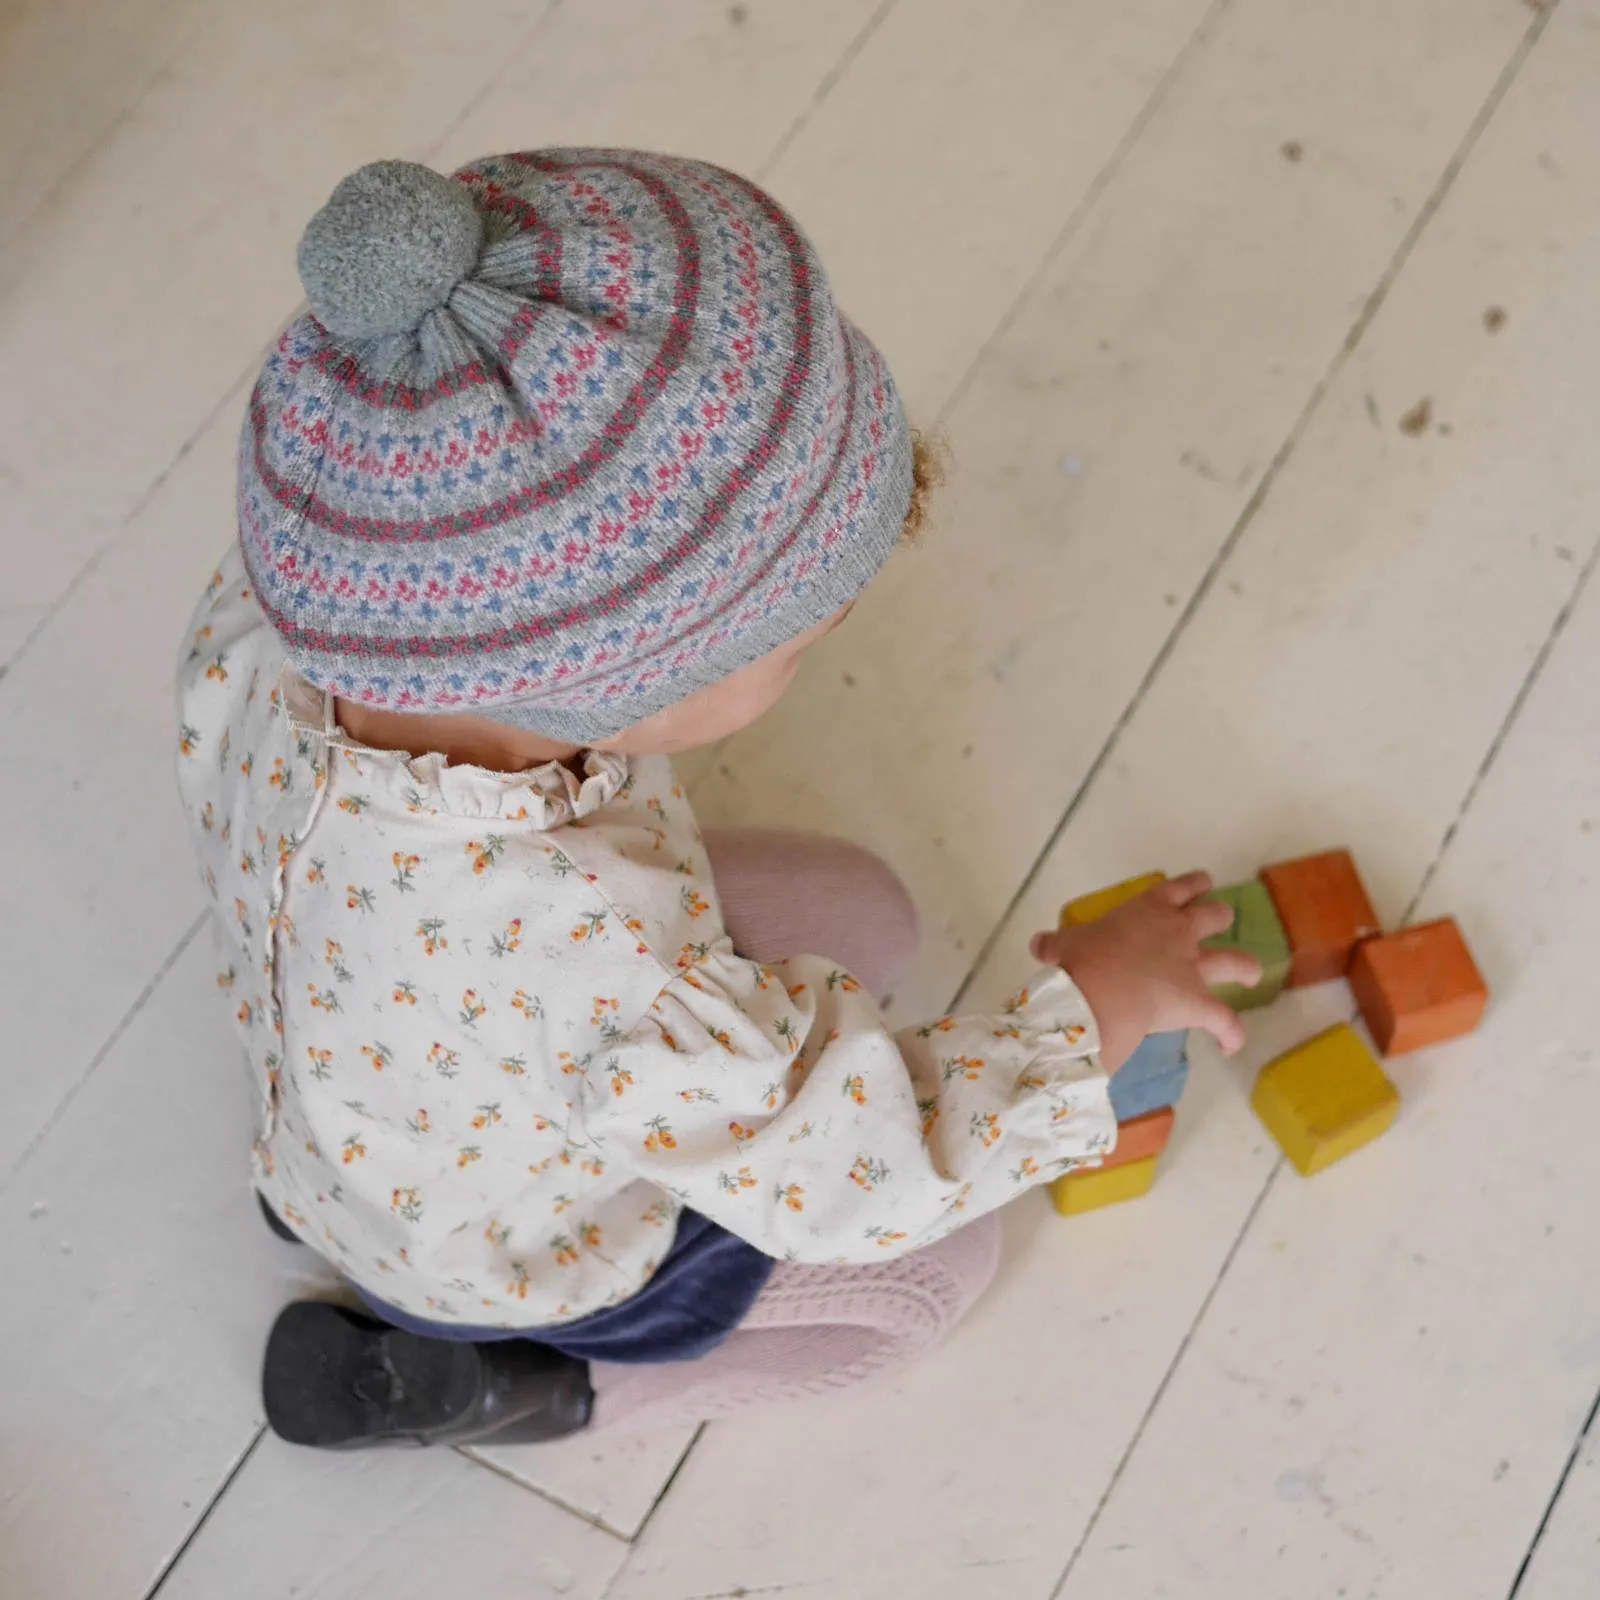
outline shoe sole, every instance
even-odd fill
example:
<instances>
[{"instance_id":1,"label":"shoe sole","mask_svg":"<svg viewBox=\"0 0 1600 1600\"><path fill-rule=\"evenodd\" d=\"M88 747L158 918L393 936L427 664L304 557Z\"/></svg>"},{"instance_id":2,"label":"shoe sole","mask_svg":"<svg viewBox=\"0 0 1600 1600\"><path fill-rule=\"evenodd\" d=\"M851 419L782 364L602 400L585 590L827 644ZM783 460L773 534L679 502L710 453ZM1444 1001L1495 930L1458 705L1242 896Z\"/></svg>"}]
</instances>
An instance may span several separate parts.
<instances>
[{"instance_id":1,"label":"shoe sole","mask_svg":"<svg viewBox=\"0 0 1600 1600\"><path fill-rule=\"evenodd\" d=\"M478 1353L471 1344L428 1339L369 1322L339 1307L319 1302L298 1302L285 1308L271 1330L264 1362L263 1395L269 1427L286 1442L324 1449L353 1448L387 1441L421 1443L464 1422L479 1404L483 1376Z\"/></svg>"}]
</instances>

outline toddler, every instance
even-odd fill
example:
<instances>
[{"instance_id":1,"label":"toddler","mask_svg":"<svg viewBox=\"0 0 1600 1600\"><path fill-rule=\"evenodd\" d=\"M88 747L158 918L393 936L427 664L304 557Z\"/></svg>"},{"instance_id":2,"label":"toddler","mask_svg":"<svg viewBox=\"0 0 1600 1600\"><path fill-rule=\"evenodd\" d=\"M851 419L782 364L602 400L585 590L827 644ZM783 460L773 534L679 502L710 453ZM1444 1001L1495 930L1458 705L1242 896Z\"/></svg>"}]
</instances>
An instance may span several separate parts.
<instances>
[{"instance_id":1,"label":"toddler","mask_svg":"<svg viewBox=\"0 0 1600 1600\"><path fill-rule=\"evenodd\" d=\"M771 197L729 172L659 155L552 149L483 160L448 178L407 162L376 163L343 181L303 234L298 261L310 308L281 335L255 386L241 438L236 541L198 605L180 674L182 795L228 951L221 982L235 1008L255 1087L254 1181L270 1223L328 1258L364 1305L291 1304L268 1338L263 1394L274 1431L309 1446L550 1438L575 1429L696 1419L854 1381L929 1344L975 1300L995 1267L995 1208L1031 1186L1107 1154L1117 1139L1106 1080L1147 1032L1200 1025L1236 1049L1240 1025L1206 985L1259 975L1248 956L1200 949L1229 919L1197 874L1163 885L1094 927L1036 937L1042 970L1004 1011L890 1032L876 1004L914 953L915 921L905 890L876 857L828 839L743 832L702 836L667 758L743 728L783 695L806 648L836 626L921 513L932 474L879 353L837 310L813 249Z\"/></svg>"}]
</instances>

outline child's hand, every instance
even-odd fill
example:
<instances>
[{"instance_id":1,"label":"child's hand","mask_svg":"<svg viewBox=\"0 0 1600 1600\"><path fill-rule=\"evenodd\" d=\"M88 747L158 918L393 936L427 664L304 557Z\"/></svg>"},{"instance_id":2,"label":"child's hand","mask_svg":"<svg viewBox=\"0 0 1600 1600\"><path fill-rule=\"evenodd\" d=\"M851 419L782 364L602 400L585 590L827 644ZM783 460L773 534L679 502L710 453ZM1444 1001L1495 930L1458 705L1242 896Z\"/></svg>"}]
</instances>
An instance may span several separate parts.
<instances>
[{"instance_id":1,"label":"child's hand","mask_svg":"<svg viewBox=\"0 0 1600 1600\"><path fill-rule=\"evenodd\" d=\"M1262 978L1260 961L1242 950L1201 950L1201 940L1227 930L1234 915L1227 904L1198 900L1213 888L1209 875L1197 871L1157 885L1092 924L1035 935L1030 946L1036 960L1061 966L1076 981L1099 1026L1102 1064L1115 1073L1148 1034L1198 1027L1210 1032L1224 1053L1232 1056L1244 1043L1244 1027L1233 1009L1211 995L1209 985L1229 982L1252 986Z\"/></svg>"}]
</instances>

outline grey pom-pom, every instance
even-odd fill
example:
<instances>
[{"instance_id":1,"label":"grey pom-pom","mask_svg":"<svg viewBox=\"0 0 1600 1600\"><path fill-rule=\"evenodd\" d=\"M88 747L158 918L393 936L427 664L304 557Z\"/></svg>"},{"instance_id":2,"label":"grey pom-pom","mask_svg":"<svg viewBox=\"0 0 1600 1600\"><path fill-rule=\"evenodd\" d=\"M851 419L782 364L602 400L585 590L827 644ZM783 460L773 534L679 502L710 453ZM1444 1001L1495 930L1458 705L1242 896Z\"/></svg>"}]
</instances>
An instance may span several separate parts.
<instances>
[{"instance_id":1,"label":"grey pom-pom","mask_svg":"<svg viewBox=\"0 0 1600 1600\"><path fill-rule=\"evenodd\" d=\"M299 274L314 316L333 334L350 340L412 333L427 313L443 305L456 285L473 270L483 244L483 223L470 195L463 186L417 163L386 161L364 166L343 180L305 229L298 250Z\"/></svg>"}]
</instances>

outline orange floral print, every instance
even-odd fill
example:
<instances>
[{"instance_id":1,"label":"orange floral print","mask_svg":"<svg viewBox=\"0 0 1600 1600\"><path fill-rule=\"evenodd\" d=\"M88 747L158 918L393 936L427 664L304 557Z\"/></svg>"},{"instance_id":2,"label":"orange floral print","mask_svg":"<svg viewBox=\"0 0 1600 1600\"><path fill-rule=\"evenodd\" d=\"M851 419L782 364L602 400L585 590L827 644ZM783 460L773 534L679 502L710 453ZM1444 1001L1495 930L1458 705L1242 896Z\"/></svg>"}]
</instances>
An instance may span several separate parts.
<instances>
[{"instance_id":1,"label":"orange floral print","mask_svg":"<svg viewBox=\"0 0 1600 1600\"><path fill-rule=\"evenodd\" d=\"M888 1168L876 1159L865 1156L857 1156L848 1174L851 1181L863 1189L871 1192L888 1178Z\"/></svg>"},{"instance_id":2,"label":"orange floral print","mask_svg":"<svg viewBox=\"0 0 1600 1600\"><path fill-rule=\"evenodd\" d=\"M465 845L465 850L472 862L472 869L475 875L483 875L497 860L504 850L506 842L504 836L488 835L484 842L470 841Z\"/></svg>"},{"instance_id":3,"label":"orange floral print","mask_svg":"<svg viewBox=\"0 0 1600 1600\"><path fill-rule=\"evenodd\" d=\"M987 1062L982 1058L966 1056L958 1056L943 1063L943 1077L945 1082L959 1076L970 1082L978 1082L985 1068Z\"/></svg>"},{"instance_id":4,"label":"orange floral print","mask_svg":"<svg viewBox=\"0 0 1600 1600\"><path fill-rule=\"evenodd\" d=\"M590 755L581 793L531 773L495 786L475 823L444 813L445 772L329 743L301 687L267 713L280 663L266 624L237 610L240 583L230 579L190 629L218 624L185 668L180 740L193 754L176 765L197 851L222 914L227 955L215 965L266 1103L253 1170L280 1209L291 1192L308 1225L291 1224L355 1281L385 1284L385 1298L411 1314L533 1328L589 1314L647 1281L682 1210L744 1209L748 1238L777 1255L800 1240L823 1259L885 1259L951 1226L953 1204L982 1212L1108 1143L1111 1124L1100 1101L1058 1092L1057 1058L1084 1053L1094 1027L1070 982L1041 978L1021 1014L935 1018L893 1040L847 967L804 955L765 969L734 952L689 805L657 759ZM1024 1115L1039 1125L1062 1116L1027 1153L1009 1148ZM564 805L578 814L547 830L508 818ZM876 1134L879 1116L926 1142ZM205 674L225 644L227 681Z\"/></svg>"}]
</instances>

